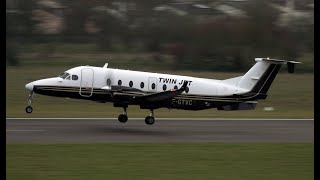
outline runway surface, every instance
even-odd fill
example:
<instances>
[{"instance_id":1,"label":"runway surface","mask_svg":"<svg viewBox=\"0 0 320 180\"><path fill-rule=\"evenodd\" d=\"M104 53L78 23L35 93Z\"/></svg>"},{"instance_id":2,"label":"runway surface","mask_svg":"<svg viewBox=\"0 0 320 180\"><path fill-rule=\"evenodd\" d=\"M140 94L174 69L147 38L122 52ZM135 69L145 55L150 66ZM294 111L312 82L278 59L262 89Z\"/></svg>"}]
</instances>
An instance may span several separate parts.
<instances>
[{"instance_id":1,"label":"runway surface","mask_svg":"<svg viewBox=\"0 0 320 180\"><path fill-rule=\"evenodd\" d=\"M190 120L156 119L154 126L146 125L143 120L129 119L127 123L122 124L115 119L74 119L6 119L6 139L7 143L97 143L111 142L128 143L140 143L179 142L289 142L314 143L314 120L247 120L243 119L239 120L220 120L212 119L202 120L198 119Z\"/></svg>"}]
</instances>

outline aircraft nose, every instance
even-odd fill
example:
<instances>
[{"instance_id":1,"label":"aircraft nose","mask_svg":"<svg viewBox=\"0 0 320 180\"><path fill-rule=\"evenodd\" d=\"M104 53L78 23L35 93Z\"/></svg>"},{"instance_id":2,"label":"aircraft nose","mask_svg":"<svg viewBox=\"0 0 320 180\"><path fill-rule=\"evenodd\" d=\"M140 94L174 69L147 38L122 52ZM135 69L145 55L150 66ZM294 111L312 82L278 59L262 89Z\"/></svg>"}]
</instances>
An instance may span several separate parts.
<instances>
[{"instance_id":1,"label":"aircraft nose","mask_svg":"<svg viewBox=\"0 0 320 180\"><path fill-rule=\"evenodd\" d=\"M32 82L27 84L26 84L25 88L31 91L33 91L34 86Z\"/></svg>"}]
</instances>

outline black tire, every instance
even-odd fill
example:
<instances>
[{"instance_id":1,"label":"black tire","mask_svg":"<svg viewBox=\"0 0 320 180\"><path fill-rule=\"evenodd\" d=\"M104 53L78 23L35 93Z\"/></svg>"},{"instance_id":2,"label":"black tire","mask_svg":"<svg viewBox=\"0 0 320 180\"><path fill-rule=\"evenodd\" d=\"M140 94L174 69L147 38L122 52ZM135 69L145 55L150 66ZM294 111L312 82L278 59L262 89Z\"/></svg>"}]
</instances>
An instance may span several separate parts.
<instances>
[{"instance_id":1,"label":"black tire","mask_svg":"<svg viewBox=\"0 0 320 180\"><path fill-rule=\"evenodd\" d=\"M25 109L26 113L30 114L31 112L32 114L33 108L31 106L27 106Z\"/></svg>"},{"instance_id":2,"label":"black tire","mask_svg":"<svg viewBox=\"0 0 320 180\"><path fill-rule=\"evenodd\" d=\"M127 122L128 118L128 116L123 114L120 114L118 118L118 120L122 123L123 123Z\"/></svg>"},{"instance_id":3,"label":"black tire","mask_svg":"<svg viewBox=\"0 0 320 180\"><path fill-rule=\"evenodd\" d=\"M149 125L153 125L155 121L154 117L151 116L147 116L145 119L145 123Z\"/></svg>"}]
</instances>

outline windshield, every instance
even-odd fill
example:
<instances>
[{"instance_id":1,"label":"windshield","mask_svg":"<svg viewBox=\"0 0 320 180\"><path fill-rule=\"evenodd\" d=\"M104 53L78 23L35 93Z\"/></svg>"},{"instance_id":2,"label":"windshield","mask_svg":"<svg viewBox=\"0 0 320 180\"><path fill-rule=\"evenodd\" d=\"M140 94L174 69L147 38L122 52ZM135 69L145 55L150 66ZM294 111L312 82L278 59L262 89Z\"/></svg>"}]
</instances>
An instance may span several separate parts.
<instances>
[{"instance_id":1,"label":"windshield","mask_svg":"<svg viewBox=\"0 0 320 180\"><path fill-rule=\"evenodd\" d=\"M69 76L69 73L64 72L64 73L59 76L60 77L64 79Z\"/></svg>"}]
</instances>

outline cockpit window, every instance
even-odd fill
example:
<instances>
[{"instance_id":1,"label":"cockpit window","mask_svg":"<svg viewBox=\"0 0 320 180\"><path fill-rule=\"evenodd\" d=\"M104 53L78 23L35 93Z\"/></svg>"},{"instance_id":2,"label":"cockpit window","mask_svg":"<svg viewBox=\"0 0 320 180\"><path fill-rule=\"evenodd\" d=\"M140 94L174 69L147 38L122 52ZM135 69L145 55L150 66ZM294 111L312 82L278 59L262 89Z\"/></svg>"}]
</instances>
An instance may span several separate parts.
<instances>
[{"instance_id":1,"label":"cockpit window","mask_svg":"<svg viewBox=\"0 0 320 180\"><path fill-rule=\"evenodd\" d=\"M69 76L69 73L64 72L64 73L59 76L60 77L63 79L64 79Z\"/></svg>"},{"instance_id":2,"label":"cockpit window","mask_svg":"<svg viewBox=\"0 0 320 180\"><path fill-rule=\"evenodd\" d=\"M78 80L78 76L76 75L72 75L72 80Z\"/></svg>"}]
</instances>

